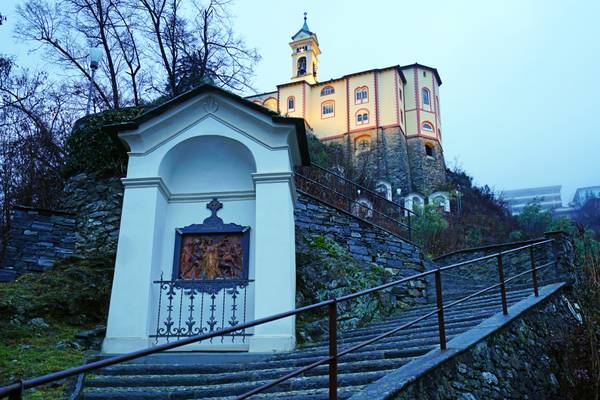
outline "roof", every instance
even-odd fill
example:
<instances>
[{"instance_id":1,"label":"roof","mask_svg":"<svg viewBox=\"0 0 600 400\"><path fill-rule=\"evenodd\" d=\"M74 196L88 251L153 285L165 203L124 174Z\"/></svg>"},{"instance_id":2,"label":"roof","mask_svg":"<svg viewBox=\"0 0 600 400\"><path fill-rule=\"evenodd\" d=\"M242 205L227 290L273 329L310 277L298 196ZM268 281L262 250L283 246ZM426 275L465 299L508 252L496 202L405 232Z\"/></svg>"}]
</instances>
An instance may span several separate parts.
<instances>
[{"instance_id":1,"label":"roof","mask_svg":"<svg viewBox=\"0 0 600 400\"><path fill-rule=\"evenodd\" d=\"M253 100L264 97L265 96L276 96L278 92L276 90L274 91L264 92L244 97L245 99L249 100Z\"/></svg>"},{"instance_id":2,"label":"roof","mask_svg":"<svg viewBox=\"0 0 600 400\"><path fill-rule=\"evenodd\" d=\"M553 185L555 186L536 187L511 190L506 190L502 191L502 197L506 200L511 198L522 197L530 197L541 196L549 194L561 194L561 185Z\"/></svg>"},{"instance_id":3,"label":"roof","mask_svg":"<svg viewBox=\"0 0 600 400\"><path fill-rule=\"evenodd\" d=\"M305 81L298 81L285 83L277 85L278 88L281 87L293 85L303 83L307 84L310 86L316 86L325 85L335 81L346 79L353 76L364 74L372 72L379 72L388 70L393 69L397 69L400 75L401 79L404 84L407 82L404 74L401 69L404 68L398 65L393 65L395 66L391 66L383 68L378 68L360 71L355 73L347 74L337 78L333 78L326 81L320 82L314 83L316 84L311 84Z\"/></svg>"},{"instance_id":4,"label":"roof","mask_svg":"<svg viewBox=\"0 0 600 400\"><path fill-rule=\"evenodd\" d=\"M131 120L114 124L108 124L103 126L103 130L110 132L115 132L137 129L141 124L158 116L178 105L197 96L208 93L214 93L227 98L255 111L270 117L274 123L292 125L295 127L299 149L303 165L310 165L310 158L308 150L308 145L305 122L303 118L289 117L285 117L251 101L211 84L204 83L161 104L148 110Z\"/></svg>"},{"instance_id":5,"label":"roof","mask_svg":"<svg viewBox=\"0 0 600 400\"><path fill-rule=\"evenodd\" d=\"M402 69L406 69L419 68L428 70L432 72L436 78L438 85L442 85L442 81L440 76L436 68L430 67L422 64L416 63L399 67Z\"/></svg>"},{"instance_id":6,"label":"roof","mask_svg":"<svg viewBox=\"0 0 600 400\"><path fill-rule=\"evenodd\" d=\"M315 38L316 41L317 39L317 43L318 45L318 41L315 33L311 32L307 24L307 14L305 11L304 16L304 21L303 25L299 31L294 34L291 38L292 40L296 40L298 35L302 33L304 33Z\"/></svg>"},{"instance_id":7,"label":"roof","mask_svg":"<svg viewBox=\"0 0 600 400\"><path fill-rule=\"evenodd\" d=\"M577 188L575 193L578 193L582 191L599 190L600 190L600 185L596 185L598 186L592 186Z\"/></svg>"}]
</instances>

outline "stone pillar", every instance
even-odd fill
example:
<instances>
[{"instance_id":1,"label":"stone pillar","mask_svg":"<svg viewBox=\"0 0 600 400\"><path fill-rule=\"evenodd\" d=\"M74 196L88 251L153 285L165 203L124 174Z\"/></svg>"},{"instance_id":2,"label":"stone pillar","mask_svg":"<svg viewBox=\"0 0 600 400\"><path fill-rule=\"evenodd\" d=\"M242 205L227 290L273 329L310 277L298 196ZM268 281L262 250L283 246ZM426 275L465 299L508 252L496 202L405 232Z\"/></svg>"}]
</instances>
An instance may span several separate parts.
<instances>
[{"instance_id":1,"label":"stone pillar","mask_svg":"<svg viewBox=\"0 0 600 400\"><path fill-rule=\"evenodd\" d=\"M562 231L556 231L552 232L548 232L544 233L544 237L548 239L555 239L551 244L552 254L557 258L557 264L553 271L557 274L555 275L559 280L574 283L574 274L575 252L572 235Z\"/></svg>"},{"instance_id":2,"label":"stone pillar","mask_svg":"<svg viewBox=\"0 0 600 400\"><path fill-rule=\"evenodd\" d=\"M296 277L295 260L294 203L295 189L291 172L284 173L261 173L253 174L256 195L255 262L255 318L259 319L270 315L287 311L295 308ZM254 334L250 339L250 352L276 352L293 350L295 343L295 317L291 317L255 327Z\"/></svg>"},{"instance_id":3,"label":"stone pillar","mask_svg":"<svg viewBox=\"0 0 600 400\"><path fill-rule=\"evenodd\" d=\"M153 281L160 277L160 257L157 253L161 247L158 242L163 237L162 233L166 198L157 185L149 184L144 185L139 180L122 179L125 187L121 226L118 244L106 335L102 347L102 353L124 353L146 348L150 346L149 336L153 317Z\"/></svg>"}]
</instances>

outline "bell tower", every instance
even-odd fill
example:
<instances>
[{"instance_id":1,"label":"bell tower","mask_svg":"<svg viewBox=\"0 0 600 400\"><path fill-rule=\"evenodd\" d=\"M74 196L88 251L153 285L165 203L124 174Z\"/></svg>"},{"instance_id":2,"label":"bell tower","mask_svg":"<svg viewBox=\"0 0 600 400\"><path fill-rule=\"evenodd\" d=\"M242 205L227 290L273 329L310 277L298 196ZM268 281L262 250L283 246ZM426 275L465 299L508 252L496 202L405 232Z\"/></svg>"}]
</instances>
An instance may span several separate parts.
<instances>
[{"instance_id":1,"label":"bell tower","mask_svg":"<svg viewBox=\"0 0 600 400\"><path fill-rule=\"evenodd\" d=\"M320 52L318 41L316 34L310 31L307 24L307 14L305 11L304 16L304 23L302 27L296 34L292 36L292 40L289 44L292 50L292 75L291 82L304 81L314 85L317 81L318 59Z\"/></svg>"}]
</instances>

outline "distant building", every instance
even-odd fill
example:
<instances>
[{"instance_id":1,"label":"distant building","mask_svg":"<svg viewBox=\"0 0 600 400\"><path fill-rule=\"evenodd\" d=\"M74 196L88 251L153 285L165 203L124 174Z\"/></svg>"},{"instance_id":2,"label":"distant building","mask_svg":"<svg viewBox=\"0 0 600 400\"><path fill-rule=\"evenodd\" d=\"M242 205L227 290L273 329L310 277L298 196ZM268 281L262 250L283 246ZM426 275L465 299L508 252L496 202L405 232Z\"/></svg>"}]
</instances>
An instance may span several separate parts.
<instances>
[{"instance_id":1,"label":"distant building","mask_svg":"<svg viewBox=\"0 0 600 400\"><path fill-rule=\"evenodd\" d=\"M559 185L552 186L520 189L503 191L501 198L506 201L512 215L517 215L521 213L524 207L535 201L539 201L542 211L554 211L555 209L562 208L561 186Z\"/></svg>"},{"instance_id":2,"label":"distant building","mask_svg":"<svg viewBox=\"0 0 600 400\"><path fill-rule=\"evenodd\" d=\"M583 207L587 201L592 198L600 198L600 186L592 186L588 187L578 188L576 191L570 206L578 209Z\"/></svg>"},{"instance_id":3,"label":"distant building","mask_svg":"<svg viewBox=\"0 0 600 400\"><path fill-rule=\"evenodd\" d=\"M303 118L316 137L325 143L338 142L351 160L371 173L377 191L389 199L402 204L411 209L427 203L436 203L448 211L450 205L442 143L442 130L439 89L442 82L437 69L417 63L352 72L343 76L323 81L318 80L319 56L321 52L317 35L309 29L305 16L304 23L289 43L291 50L291 78L271 91L246 98L285 116Z\"/></svg>"}]
</instances>

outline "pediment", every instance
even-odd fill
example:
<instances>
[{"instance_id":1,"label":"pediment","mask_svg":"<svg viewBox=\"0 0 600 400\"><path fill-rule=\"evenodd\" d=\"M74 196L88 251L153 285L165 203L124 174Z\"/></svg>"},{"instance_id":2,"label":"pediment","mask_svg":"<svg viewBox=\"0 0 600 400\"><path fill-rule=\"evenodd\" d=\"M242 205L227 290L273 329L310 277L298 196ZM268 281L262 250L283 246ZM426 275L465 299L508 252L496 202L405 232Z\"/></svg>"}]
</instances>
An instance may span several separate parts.
<instances>
[{"instance_id":1,"label":"pediment","mask_svg":"<svg viewBox=\"0 0 600 400\"><path fill-rule=\"evenodd\" d=\"M229 136L242 136L271 149L283 148L288 146L289 140L288 136L296 133L293 126L274 123L272 117L264 113L215 93L208 93L198 95L159 114L141 123L137 129L123 132L118 136L128 144L132 155L143 155L148 154L165 145L182 135L225 134Z\"/></svg>"}]
</instances>

